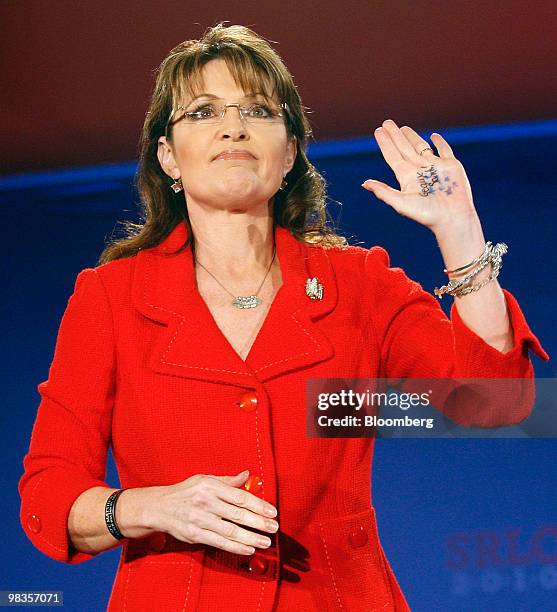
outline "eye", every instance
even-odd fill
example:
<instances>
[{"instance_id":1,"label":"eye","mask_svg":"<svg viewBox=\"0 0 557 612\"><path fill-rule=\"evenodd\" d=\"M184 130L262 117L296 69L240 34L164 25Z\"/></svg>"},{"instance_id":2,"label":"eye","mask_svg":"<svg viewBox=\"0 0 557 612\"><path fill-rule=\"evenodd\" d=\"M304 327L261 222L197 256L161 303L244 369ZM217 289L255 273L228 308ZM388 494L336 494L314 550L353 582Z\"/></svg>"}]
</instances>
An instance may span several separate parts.
<instances>
[{"instance_id":1,"label":"eye","mask_svg":"<svg viewBox=\"0 0 557 612\"><path fill-rule=\"evenodd\" d=\"M216 116L216 112L212 104L203 104L190 111L186 112L186 115L189 120L195 121L212 118Z\"/></svg>"},{"instance_id":2,"label":"eye","mask_svg":"<svg viewBox=\"0 0 557 612\"><path fill-rule=\"evenodd\" d=\"M257 118L268 118L274 116L273 110L268 106L264 104L258 104L260 103L251 105L248 109L247 112L250 117Z\"/></svg>"}]
</instances>

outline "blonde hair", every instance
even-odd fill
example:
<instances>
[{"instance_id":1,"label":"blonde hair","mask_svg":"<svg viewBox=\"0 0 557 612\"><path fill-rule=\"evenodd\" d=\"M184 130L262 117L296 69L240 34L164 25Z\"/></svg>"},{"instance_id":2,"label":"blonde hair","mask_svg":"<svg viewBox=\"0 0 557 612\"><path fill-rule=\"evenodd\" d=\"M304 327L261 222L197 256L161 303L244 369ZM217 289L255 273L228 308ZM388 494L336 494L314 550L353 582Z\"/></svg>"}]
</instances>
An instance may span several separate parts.
<instances>
[{"instance_id":1,"label":"blonde hair","mask_svg":"<svg viewBox=\"0 0 557 612\"><path fill-rule=\"evenodd\" d=\"M98 259L99 265L115 259L132 256L140 250L158 245L184 219L188 229L188 239L175 253L179 253L193 243L193 234L182 192L176 195L170 188L171 179L162 170L157 155L159 137L165 134L169 118L178 101L188 94L192 97L198 93L202 80L203 66L211 60L219 58L225 61L236 83L246 92L262 91L288 105L285 122L288 135L296 138L297 154L293 168L286 176L287 186L274 196L274 222L286 228L301 241L328 246L346 246L346 239L336 233L328 223L326 205L326 182L306 156L307 143L312 134L306 112L291 75L279 55L266 40L247 27L238 25L226 26L220 23L205 32L201 39L185 41L173 48L157 70L154 88L144 123L140 143L140 154L136 183L140 201L140 215L142 223L124 222L126 237L111 241L105 248ZM167 137L172 138L171 126Z\"/></svg>"}]
</instances>

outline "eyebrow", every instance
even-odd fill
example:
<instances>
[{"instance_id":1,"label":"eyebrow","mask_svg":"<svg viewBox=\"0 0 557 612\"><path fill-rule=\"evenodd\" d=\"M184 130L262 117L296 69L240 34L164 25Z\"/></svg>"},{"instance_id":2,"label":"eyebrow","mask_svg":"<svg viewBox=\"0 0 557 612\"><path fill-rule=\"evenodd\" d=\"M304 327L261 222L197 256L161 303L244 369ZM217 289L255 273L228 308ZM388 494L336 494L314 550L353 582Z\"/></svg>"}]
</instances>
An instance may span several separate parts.
<instances>
[{"instance_id":1,"label":"eyebrow","mask_svg":"<svg viewBox=\"0 0 557 612\"><path fill-rule=\"evenodd\" d=\"M192 103L201 98L218 99L223 99L211 93L201 93L192 99L188 104L188 105ZM269 100L269 96L263 92L257 91L258 92L249 93L238 99L243 100L255 97L260 95Z\"/></svg>"}]
</instances>

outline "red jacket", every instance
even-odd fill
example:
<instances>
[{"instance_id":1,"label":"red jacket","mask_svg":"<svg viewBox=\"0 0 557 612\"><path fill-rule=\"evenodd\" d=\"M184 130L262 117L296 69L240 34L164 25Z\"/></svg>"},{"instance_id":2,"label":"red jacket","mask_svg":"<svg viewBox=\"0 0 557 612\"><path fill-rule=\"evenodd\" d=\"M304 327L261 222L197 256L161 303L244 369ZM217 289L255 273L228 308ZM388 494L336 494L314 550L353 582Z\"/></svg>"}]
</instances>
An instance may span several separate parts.
<instances>
[{"instance_id":1,"label":"red jacket","mask_svg":"<svg viewBox=\"0 0 557 612\"><path fill-rule=\"evenodd\" d=\"M385 611L409 609L387 560L378 537L370 483L373 439L306 438L305 382L308 377L354 378L395 377L533 377L528 349L548 360L511 293L505 292L514 332L514 349L503 355L466 328L453 304L449 321L435 298L398 268L389 268L389 255L382 247L330 249L302 244L281 226L276 228L276 245L284 282L245 362L232 350L196 289L191 250L166 258L162 253L183 243L187 228L182 221L158 247L79 273L59 329L54 357L47 380L38 385L41 400L20 484L22 526L32 543L45 554L64 563L80 563L93 557L68 546L67 516L75 499L89 487L105 485L107 449L112 448L122 487L170 486L195 474L233 475L247 468L263 482L256 494L277 506L280 530L269 549L248 558L203 545L190 545L163 533L124 542L108 610L146 611L311 610ZM322 300L310 300L305 293L305 280L315 275L324 287ZM525 417L518 404L507 414L510 424Z\"/></svg>"}]
</instances>

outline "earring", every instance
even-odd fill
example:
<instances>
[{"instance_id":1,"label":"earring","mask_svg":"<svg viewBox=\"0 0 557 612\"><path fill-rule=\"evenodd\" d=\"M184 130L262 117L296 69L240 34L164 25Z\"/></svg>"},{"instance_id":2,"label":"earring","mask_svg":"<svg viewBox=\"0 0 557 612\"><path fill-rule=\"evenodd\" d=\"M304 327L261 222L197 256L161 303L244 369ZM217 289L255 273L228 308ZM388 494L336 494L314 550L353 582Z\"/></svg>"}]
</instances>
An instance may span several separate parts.
<instances>
[{"instance_id":1,"label":"earring","mask_svg":"<svg viewBox=\"0 0 557 612\"><path fill-rule=\"evenodd\" d=\"M279 190L284 190L287 185L288 185L287 181L283 178L281 185L279 188Z\"/></svg>"},{"instance_id":2,"label":"earring","mask_svg":"<svg viewBox=\"0 0 557 612\"><path fill-rule=\"evenodd\" d=\"M176 194L183 190L183 186L181 178L177 178L170 186Z\"/></svg>"}]
</instances>

